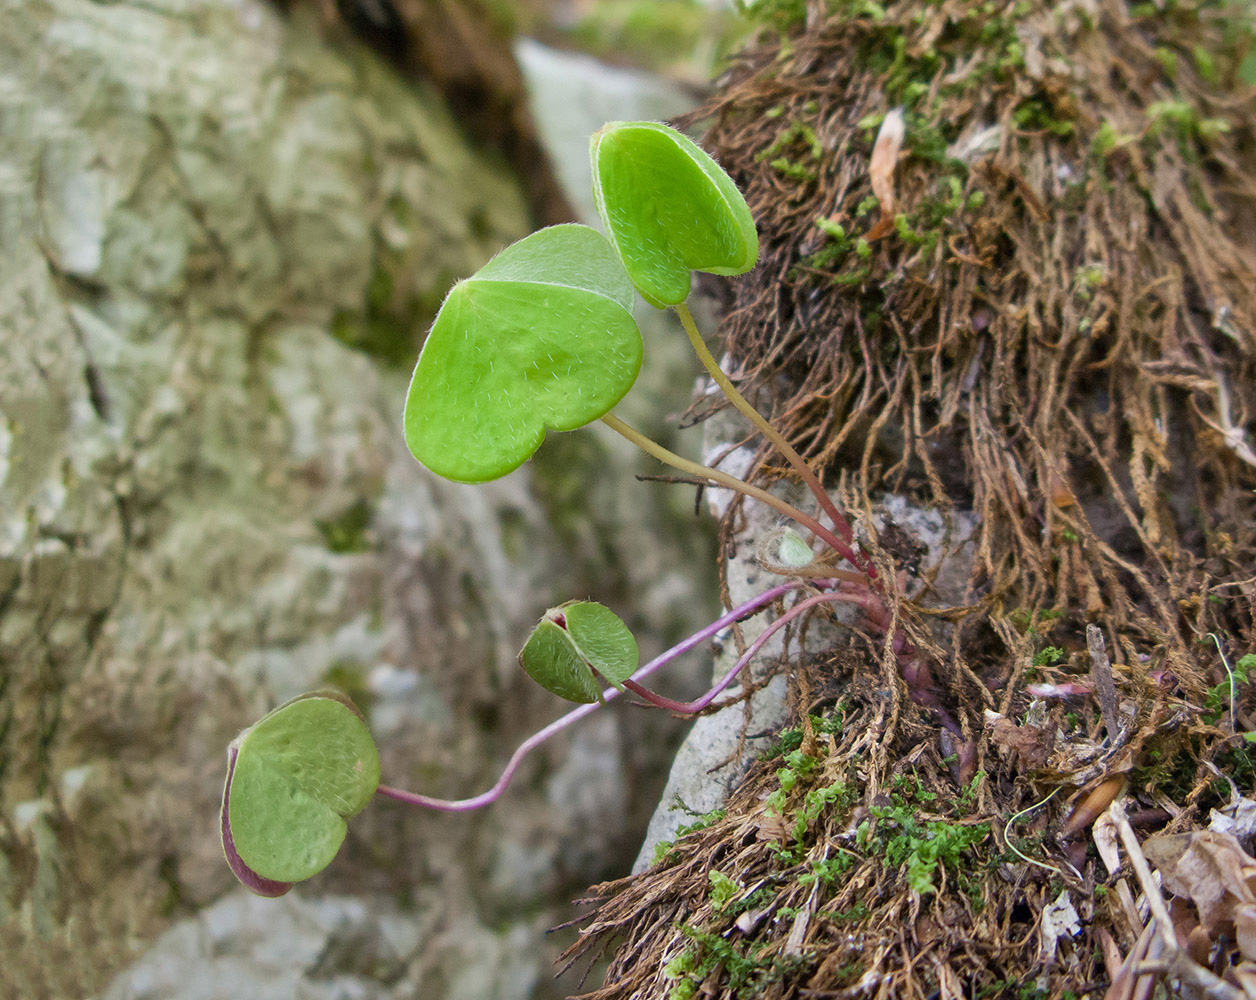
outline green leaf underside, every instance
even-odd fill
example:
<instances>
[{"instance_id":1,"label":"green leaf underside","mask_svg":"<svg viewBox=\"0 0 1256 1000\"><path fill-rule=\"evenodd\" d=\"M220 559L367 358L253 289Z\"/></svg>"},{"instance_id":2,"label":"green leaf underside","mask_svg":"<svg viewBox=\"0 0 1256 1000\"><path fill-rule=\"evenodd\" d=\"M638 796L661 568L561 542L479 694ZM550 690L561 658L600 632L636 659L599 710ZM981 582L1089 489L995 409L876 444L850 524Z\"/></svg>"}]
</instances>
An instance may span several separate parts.
<instances>
[{"instance_id":1,"label":"green leaf underside","mask_svg":"<svg viewBox=\"0 0 1256 1000\"><path fill-rule=\"evenodd\" d=\"M611 123L592 140L595 201L630 278L647 301L656 306L674 305L687 299L693 269L727 275L743 273L753 267L758 257L758 239L748 206L729 176L701 149L681 133L655 122Z\"/></svg>"},{"instance_id":2,"label":"green leaf underside","mask_svg":"<svg viewBox=\"0 0 1256 1000\"><path fill-rule=\"evenodd\" d=\"M228 801L229 824L236 851L248 867L265 878L283 882L297 882L315 875L333 859L346 833L345 819L359 812L372 797L381 777L377 749L361 717L341 701L324 697L304 697L277 708L240 737Z\"/></svg>"},{"instance_id":3,"label":"green leaf underside","mask_svg":"<svg viewBox=\"0 0 1256 1000\"><path fill-rule=\"evenodd\" d=\"M622 682L635 672L639 664L638 646L632 633L620 618L603 605L593 602L581 602L568 605L563 609L570 638L584 657L609 683L622 690Z\"/></svg>"},{"instance_id":4,"label":"green leaf underside","mask_svg":"<svg viewBox=\"0 0 1256 1000\"><path fill-rule=\"evenodd\" d=\"M644 348L631 311L632 287L607 240L588 226L564 225L542 230L507 248L473 277L455 286L442 306L418 360L407 397L404 419L405 438L415 458L437 474L459 482L484 482L505 475L526 461L543 441L546 430L571 431L603 416L623 398L638 376Z\"/></svg>"},{"instance_id":5,"label":"green leaf underside","mask_svg":"<svg viewBox=\"0 0 1256 1000\"><path fill-rule=\"evenodd\" d=\"M587 662L580 656L564 630L552 621L543 620L532 632L520 655L520 662L524 670L533 680L552 693L567 700L580 703L592 703L600 698L600 689Z\"/></svg>"},{"instance_id":6,"label":"green leaf underside","mask_svg":"<svg viewBox=\"0 0 1256 1000\"><path fill-rule=\"evenodd\" d=\"M547 614L533 631L520 655L520 662L527 674L550 692L573 702L591 703L600 699L601 691L594 669L608 682L622 690L622 683L638 668L639 654L635 639L625 624L606 607L592 602L580 602L566 605ZM552 618L557 614L564 616L567 628L560 627Z\"/></svg>"}]
</instances>

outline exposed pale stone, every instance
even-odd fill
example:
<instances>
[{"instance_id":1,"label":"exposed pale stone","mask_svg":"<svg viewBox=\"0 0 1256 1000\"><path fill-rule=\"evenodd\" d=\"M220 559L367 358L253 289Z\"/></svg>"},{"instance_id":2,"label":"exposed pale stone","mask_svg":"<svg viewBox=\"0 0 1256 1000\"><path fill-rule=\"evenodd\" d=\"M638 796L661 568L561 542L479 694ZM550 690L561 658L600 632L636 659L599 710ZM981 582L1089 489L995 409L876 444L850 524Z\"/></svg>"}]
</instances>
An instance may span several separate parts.
<instances>
[{"instance_id":1,"label":"exposed pale stone","mask_svg":"<svg viewBox=\"0 0 1256 1000\"><path fill-rule=\"evenodd\" d=\"M472 149L434 98L352 44L324 45L302 4L285 16L263 0L183 0L106 4L77 0L0 0L0 808L10 823L0 863L0 936L5 986L23 997L92 995L173 920L184 917L156 951L117 981L110 996L200 997L235 981L238 996L389 996L516 998L546 987L544 928L566 915L553 907L606 873L639 800L637 774L658 767L661 722L622 712L586 737L587 759L562 740L528 763L502 807L475 817L430 816L375 802L356 821L338 862L289 901L247 900L236 891L216 838L226 742L281 698L332 680L376 707L388 780L458 797L487 787L514 744L565 708L521 680L513 656L545 606L585 595L624 607L649 654L695 621L694 552L669 510L686 505L681 492L631 481L638 464L588 433L561 436L534 467L477 489L432 480L406 453L399 431L400 404L420 336L448 286L528 227L517 182ZM395 983L360 967L386 916L422 954L381 957ZM311 971L311 956L349 940L356 958ZM541 878L511 879L511 857L550 865ZM379 894L413 896L415 917L375 905ZM371 913L343 900L336 890L370 893Z\"/></svg>"}]
</instances>

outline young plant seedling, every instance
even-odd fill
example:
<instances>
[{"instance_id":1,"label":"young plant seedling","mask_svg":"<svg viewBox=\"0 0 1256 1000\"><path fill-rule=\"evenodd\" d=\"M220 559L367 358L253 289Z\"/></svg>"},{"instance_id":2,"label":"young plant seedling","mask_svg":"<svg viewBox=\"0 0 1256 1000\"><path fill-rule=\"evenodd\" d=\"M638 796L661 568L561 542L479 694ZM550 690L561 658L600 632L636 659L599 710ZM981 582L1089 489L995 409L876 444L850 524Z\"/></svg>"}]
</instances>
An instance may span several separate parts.
<instances>
[{"instance_id":1,"label":"young plant seedling","mask_svg":"<svg viewBox=\"0 0 1256 1000\"><path fill-rule=\"evenodd\" d=\"M567 700L580 703L603 702L602 685L607 682L620 692L638 666L639 654L636 640L624 622L603 605L592 602L570 602L557 608L549 610L533 631L519 655L520 665L529 676L547 690Z\"/></svg>"},{"instance_id":2,"label":"young plant seedling","mask_svg":"<svg viewBox=\"0 0 1256 1000\"><path fill-rule=\"evenodd\" d=\"M362 809L373 793L451 813L476 809L499 799L525 756L541 743L627 690L658 706L687 715L703 710L736 678L772 635L817 605L844 602L863 607L872 623L890 627L875 569L812 471L776 430L743 399L709 353L684 303L694 269L733 275L754 267L759 247L749 209L730 178L696 145L673 129L654 123L612 123L592 138L595 196L612 241L586 226L564 225L541 230L505 249L473 276L455 285L442 305L416 365L404 407L404 437L416 458L435 473L458 482L481 483L505 475L524 464L550 431L574 430L598 419L654 457L691 476L758 499L807 529L833 549L833 558L812 560L810 543L793 533L782 536L775 561L794 577L737 607L639 669L637 644L627 626L607 608L592 602L572 602L546 612L520 652L521 667L552 693L583 704L521 743L492 789L468 799L441 800L379 784L379 757L360 714L339 693L317 692L280 706L231 743L221 817L223 848L234 873L255 893L277 896L330 863L345 836L345 820ZM765 434L809 486L833 528L757 486L673 454L609 412L631 388L642 366L642 341L631 311L634 285L651 305L674 306L702 363L728 397ZM639 681L717 633L803 588L809 592L771 622L725 677L695 702L675 702L645 689ZM846 559L855 570L834 568L836 559ZM896 636L901 658L911 650Z\"/></svg>"}]
</instances>

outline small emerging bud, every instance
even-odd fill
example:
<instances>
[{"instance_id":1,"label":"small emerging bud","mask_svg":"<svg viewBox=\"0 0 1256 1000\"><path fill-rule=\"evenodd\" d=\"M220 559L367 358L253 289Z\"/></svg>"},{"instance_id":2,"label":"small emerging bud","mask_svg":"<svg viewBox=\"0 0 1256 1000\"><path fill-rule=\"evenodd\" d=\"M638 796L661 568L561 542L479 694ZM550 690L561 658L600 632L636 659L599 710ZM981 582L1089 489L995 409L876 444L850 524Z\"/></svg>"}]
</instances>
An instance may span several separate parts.
<instances>
[{"instance_id":1,"label":"small emerging bud","mask_svg":"<svg viewBox=\"0 0 1256 1000\"><path fill-rule=\"evenodd\" d=\"M895 108L888 113L882 123L875 142L869 166L869 173L873 192L880 204L883 219L893 217L896 199L893 178L898 157L905 135L905 121L900 108Z\"/></svg>"}]
</instances>

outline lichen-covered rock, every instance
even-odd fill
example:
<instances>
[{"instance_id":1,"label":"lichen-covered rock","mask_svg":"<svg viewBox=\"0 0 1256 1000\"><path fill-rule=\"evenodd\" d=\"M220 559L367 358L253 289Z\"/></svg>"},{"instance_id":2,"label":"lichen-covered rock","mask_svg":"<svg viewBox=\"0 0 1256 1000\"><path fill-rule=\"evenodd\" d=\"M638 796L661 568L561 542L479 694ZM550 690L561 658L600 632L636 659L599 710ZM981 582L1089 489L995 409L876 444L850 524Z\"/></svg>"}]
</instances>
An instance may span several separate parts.
<instances>
[{"instance_id":1,"label":"lichen-covered rock","mask_svg":"<svg viewBox=\"0 0 1256 1000\"><path fill-rule=\"evenodd\" d=\"M591 483L629 479L617 453L568 435L533 469L479 489L434 481L408 457L398 427L403 391L421 334L450 282L526 231L526 210L516 180L469 149L448 112L424 89L406 84L364 49L326 47L298 7L286 19L262 0L157 0L143 5L30 0L0 5L0 810L0 983L16 997L91 994L164 928L233 891L213 919L245 906L257 937L227 951L243 962L328 890L381 892L439 908L440 931L428 933L412 968L434 971L424 997L524 997L542 974L536 946L552 900L603 874L634 810L643 811L632 779L651 762L632 716L584 736L595 752L577 757L562 743L530 762L505 808L474 817L432 817L377 802L357 821L339 861L295 903L241 903L218 844L215 817L228 739L279 699L329 681L347 689L378 723L386 781L456 796L485 788L516 741L562 708L520 680L514 648L547 604L585 594L630 605L647 590L638 563L680 582L693 562L656 501L637 505L642 525L615 527L578 513ZM115 988L115 995L193 995L190 981L156 959ZM694 617L694 594L678 582L665 619L641 638L648 651ZM286 990L309 971L300 963L275 970L274 989ZM403 996L394 985L361 987L361 996ZM480 968L491 951L515 971ZM189 971L214 956L203 944Z\"/></svg>"},{"instance_id":2,"label":"lichen-covered rock","mask_svg":"<svg viewBox=\"0 0 1256 1000\"><path fill-rule=\"evenodd\" d=\"M174 996L189 1000L215 1000L222 997L283 1000L296 996L317 1000L352 997L364 1000L397 1000L417 996L412 984L402 981L406 967L436 930L430 917L402 911L392 899L331 896L311 900L298 893L279 900L267 900L241 892L233 894L165 932L145 956L109 987L103 1000L159 1000Z\"/></svg>"}]
</instances>

